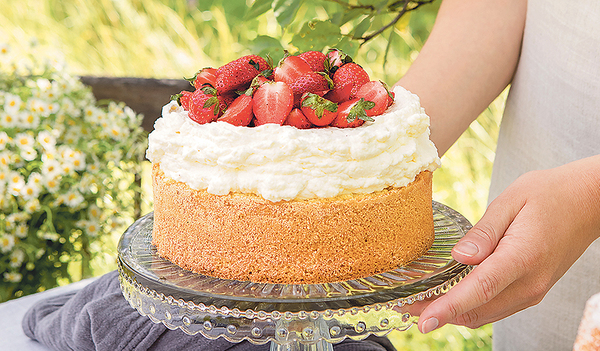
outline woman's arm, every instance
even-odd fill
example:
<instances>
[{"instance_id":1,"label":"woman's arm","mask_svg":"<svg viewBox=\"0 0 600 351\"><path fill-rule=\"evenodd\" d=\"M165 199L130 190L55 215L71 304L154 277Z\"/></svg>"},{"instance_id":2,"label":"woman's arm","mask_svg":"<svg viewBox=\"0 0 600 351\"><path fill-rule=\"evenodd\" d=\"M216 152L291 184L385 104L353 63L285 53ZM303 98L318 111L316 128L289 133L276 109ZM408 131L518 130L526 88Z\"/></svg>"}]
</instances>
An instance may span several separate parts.
<instances>
[{"instance_id":1,"label":"woman's arm","mask_svg":"<svg viewBox=\"0 0 600 351\"><path fill-rule=\"evenodd\" d=\"M443 0L433 29L425 45L408 71L397 83L420 97L422 105L431 119L431 137L441 156L448 149L478 116L506 87L511 81L518 61L525 22L526 0Z\"/></svg>"},{"instance_id":2,"label":"woman's arm","mask_svg":"<svg viewBox=\"0 0 600 351\"><path fill-rule=\"evenodd\" d=\"M491 203L483 217L453 249L453 256L458 262L478 266L455 287L438 299L413 306L412 314L420 314L419 330L428 332L448 323L477 327L506 317L539 302L552 286L600 235L600 154L552 169L531 172L524 174ZM431 136L441 155L448 149L470 124L497 96L510 82L517 66L525 23L526 0L444 0L433 30L423 49L405 76L397 83L421 97L422 105L431 118Z\"/></svg>"}]
</instances>

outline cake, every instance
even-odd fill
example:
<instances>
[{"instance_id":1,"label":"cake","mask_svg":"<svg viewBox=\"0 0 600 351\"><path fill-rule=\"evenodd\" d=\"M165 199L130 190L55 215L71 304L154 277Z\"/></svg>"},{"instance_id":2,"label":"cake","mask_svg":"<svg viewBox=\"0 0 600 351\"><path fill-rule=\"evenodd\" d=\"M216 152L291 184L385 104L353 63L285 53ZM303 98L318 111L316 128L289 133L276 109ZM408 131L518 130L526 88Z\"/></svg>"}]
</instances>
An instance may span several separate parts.
<instances>
[{"instance_id":1,"label":"cake","mask_svg":"<svg viewBox=\"0 0 600 351\"><path fill-rule=\"evenodd\" d=\"M220 121L198 124L190 116L190 107L174 100L165 106L149 138L147 157L152 163L154 206L153 243L161 256L187 270L214 277L255 282L308 284L343 281L365 277L390 270L416 259L429 249L434 239L432 208L432 173L439 165L437 150L429 138L429 118L420 106L418 97L397 86L390 95L394 97L385 111L354 128L331 127L304 129L282 123L255 123L253 128Z\"/></svg>"},{"instance_id":2,"label":"cake","mask_svg":"<svg viewBox=\"0 0 600 351\"><path fill-rule=\"evenodd\" d=\"M590 297L586 304L583 317L580 323L573 351L593 351L600 350L600 292Z\"/></svg>"}]
</instances>

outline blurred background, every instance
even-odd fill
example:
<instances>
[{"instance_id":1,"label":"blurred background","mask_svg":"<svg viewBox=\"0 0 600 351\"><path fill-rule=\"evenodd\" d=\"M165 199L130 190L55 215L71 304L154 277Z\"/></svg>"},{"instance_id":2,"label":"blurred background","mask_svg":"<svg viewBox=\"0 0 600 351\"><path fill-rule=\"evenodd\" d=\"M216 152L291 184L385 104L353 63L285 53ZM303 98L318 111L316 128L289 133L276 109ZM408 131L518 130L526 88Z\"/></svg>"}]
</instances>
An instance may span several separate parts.
<instances>
[{"instance_id":1,"label":"blurred background","mask_svg":"<svg viewBox=\"0 0 600 351\"><path fill-rule=\"evenodd\" d=\"M217 67L246 54L270 55L276 63L286 50L292 52L337 47L343 49L367 70L372 79L380 79L391 86L400 78L416 57L434 22L440 1L412 1L288 0L116 0L28 0L24 1L0 0L0 49L14 57L30 55L64 63L64 70L73 76L128 77L180 79L193 76L202 67ZM481 217L485 209L499 123L505 97L503 93L471 126L442 159L442 168L434 172L434 199L457 210L474 223ZM27 291L5 277L0 282L1 297L5 300L48 288L53 284L66 284L84 277L100 275L116 268L116 243L123 230L136 219L130 211L111 234L96 244L95 254L89 257L89 270L80 269L81 261L76 254L65 262L66 273L46 285ZM406 332L391 332L390 337L399 350L491 350L491 325L474 330L449 325L428 335L421 335L414 327ZM138 159L141 178L137 183L140 187L129 187L142 194L138 200L142 214L152 210L152 197L149 181L149 162ZM0 221L7 219L11 212L4 206ZM10 258L6 249L0 255L8 266ZM164 104L169 101L170 96L164 96ZM116 162L115 173L120 171ZM22 273L25 278L27 266ZM8 225L0 228L7 231Z\"/></svg>"}]
</instances>

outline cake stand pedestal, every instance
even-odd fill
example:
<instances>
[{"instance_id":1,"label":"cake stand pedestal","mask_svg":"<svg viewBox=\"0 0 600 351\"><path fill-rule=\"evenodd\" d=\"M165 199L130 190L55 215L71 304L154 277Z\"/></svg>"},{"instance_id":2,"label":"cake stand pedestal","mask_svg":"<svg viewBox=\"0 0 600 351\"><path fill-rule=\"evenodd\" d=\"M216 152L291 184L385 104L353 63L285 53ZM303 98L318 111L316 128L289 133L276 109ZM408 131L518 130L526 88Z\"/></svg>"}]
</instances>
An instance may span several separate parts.
<instances>
[{"instance_id":1,"label":"cake stand pedestal","mask_svg":"<svg viewBox=\"0 0 600 351\"><path fill-rule=\"evenodd\" d=\"M391 271L364 278L342 282L321 284L278 284L258 283L221 279L197 274L184 270L159 256L151 242L153 217L151 213L139 219L123 234L118 247L120 282L124 296L139 313L171 329L180 329L190 335L199 334L210 339L222 337L231 342L248 341L255 344L271 343L271 351L316 351L333 350L332 345L347 338L361 340L371 335L383 336L393 330L406 330L419 320L409 312L415 303L436 297L446 292L469 273L472 267L453 261L450 250L472 225L461 215L443 204L433 202L435 241L430 250L417 260Z\"/></svg>"}]
</instances>

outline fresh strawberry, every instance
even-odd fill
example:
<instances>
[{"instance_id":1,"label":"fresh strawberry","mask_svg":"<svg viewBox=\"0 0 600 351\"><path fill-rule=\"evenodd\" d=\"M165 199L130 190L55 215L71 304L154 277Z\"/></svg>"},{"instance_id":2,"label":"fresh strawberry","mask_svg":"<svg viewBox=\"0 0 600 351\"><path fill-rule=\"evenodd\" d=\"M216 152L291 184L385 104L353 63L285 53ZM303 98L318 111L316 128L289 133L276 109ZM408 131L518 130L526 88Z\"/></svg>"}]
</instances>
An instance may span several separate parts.
<instances>
[{"instance_id":1,"label":"fresh strawberry","mask_svg":"<svg viewBox=\"0 0 600 351\"><path fill-rule=\"evenodd\" d=\"M238 93L234 91L229 91L231 92L227 92L221 95L217 95L217 96L221 102L225 107L225 109L233 103L233 102L239 95Z\"/></svg>"},{"instance_id":2,"label":"fresh strawberry","mask_svg":"<svg viewBox=\"0 0 600 351\"><path fill-rule=\"evenodd\" d=\"M371 101L367 101L363 98L356 98L340 104L338 108L338 113L331 126L343 128L351 128L361 126L366 121L374 121L370 116L369 118L367 111L371 109L375 106L375 103Z\"/></svg>"},{"instance_id":3,"label":"fresh strawberry","mask_svg":"<svg viewBox=\"0 0 600 351\"><path fill-rule=\"evenodd\" d=\"M171 96L171 100L177 101L178 104L183 107L185 111L189 111L190 103L193 92L185 90L184 90L177 94Z\"/></svg>"},{"instance_id":4,"label":"fresh strawberry","mask_svg":"<svg viewBox=\"0 0 600 351\"><path fill-rule=\"evenodd\" d=\"M217 119L217 122L220 121L226 122L236 126L247 126L253 118L253 100L251 95L251 89L249 89L248 92L237 97L228 107L222 116Z\"/></svg>"},{"instance_id":5,"label":"fresh strawberry","mask_svg":"<svg viewBox=\"0 0 600 351\"><path fill-rule=\"evenodd\" d=\"M270 80L263 75L261 74L260 74L254 78L250 86L252 88L257 88L263 84L264 83Z\"/></svg>"},{"instance_id":6,"label":"fresh strawberry","mask_svg":"<svg viewBox=\"0 0 600 351\"><path fill-rule=\"evenodd\" d=\"M205 84L209 84L214 87L216 83L216 75L217 69L209 67L207 67L200 70L191 78L186 78L191 84L193 86L197 89L201 88Z\"/></svg>"},{"instance_id":7,"label":"fresh strawberry","mask_svg":"<svg viewBox=\"0 0 600 351\"><path fill-rule=\"evenodd\" d=\"M328 98L335 102L339 103L347 101L355 97L361 86L370 81L370 79L366 71L359 65L351 62L343 65L338 69L335 72L333 76L334 87L328 95Z\"/></svg>"},{"instance_id":8,"label":"fresh strawberry","mask_svg":"<svg viewBox=\"0 0 600 351\"><path fill-rule=\"evenodd\" d=\"M325 67L326 55L321 52L317 51L309 51L301 53L297 56L302 59L310 66L313 71L318 72L325 72Z\"/></svg>"},{"instance_id":9,"label":"fresh strawberry","mask_svg":"<svg viewBox=\"0 0 600 351\"><path fill-rule=\"evenodd\" d=\"M285 120L291 111L293 106L293 93L289 86L283 82L272 82L268 81L261 85L254 94L253 110L255 117L255 125L261 125L269 123L273 123L281 125Z\"/></svg>"},{"instance_id":10,"label":"fresh strawberry","mask_svg":"<svg viewBox=\"0 0 600 351\"><path fill-rule=\"evenodd\" d=\"M284 125L288 125L293 126L299 129L307 129L311 127L312 126L311 122L310 122L299 108L294 108L287 117L283 124Z\"/></svg>"},{"instance_id":11,"label":"fresh strawberry","mask_svg":"<svg viewBox=\"0 0 600 351\"><path fill-rule=\"evenodd\" d=\"M301 103L301 110L309 121L313 124L320 127L329 125L335 118L337 114L338 108L337 104L313 93L306 93L302 96Z\"/></svg>"},{"instance_id":12,"label":"fresh strawberry","mask_svg":"<svg viewBox=\"0 0 600 351\"><path fill-rule=\"evenodd\" d=\"M276 81L286 82L284 83L290 84L301 76L307 73L312 71L311 66L302 59L297 56L286 55L279 63L279 66L275 68L274 75L275 82Z\"/></svg>"},{"instance_id":13,"label":"fresh strawberry","mask_svg":"<svg viewBox=\"0 0 600 351\"><path fill-rule=\"evenodd\" d=\"M333 83L327 74L320 72L321 73L313 72L308 72L288 84L292 90L294 95L294 106L299 108L301 98L304 93L309 92L322 96L326 94L332 87Z\"/></svg>"},{"instance_id":14,"label":"fresh strawberry","mask_svg":"<svg viewBox=\"0 0 600 351\"><path fill-rule=\"evenodd\" d=\"M367 116L375 116L384 113L387 108L392 104L394 99L392 95L388 89L386 84L380 81L371 81L364 84L358 91L356 95L357 98L363 98L366 100L374 102L374 107L366 110Z\"/></svg>"},{"instance_id":15,"label":"fresh strawberry","mask_svg":"<svg viewBox=\"0 0 600 351\"><path fill-rule=\"evenodd\" d=\"M222 102L217 98L216 91L213 87L207 85L199 89L198 89L192 94L190 104L189 113L189 117L197 123L202 124L214 121L222 114Z\"/></svg>"},{"instance_id":16,"label":"fresh strawberry","mask_svg":"<svg viewBox=\"0 0 600 351\"><path fill-rule=\"evenodd\" d=\"M326 71L332 76L338 68L345 64L353 61L351 57L342 51L334 48L335 49L330 49L326 55L326 59L324 63L324 67Z\"/></svg>"},{"instance_id":17,"label":"fresh strawberry","mask_svg":"<svg viewBox=\"0 0 600 351\"><path fill-rule=\"evenodd\" d=\"M255 55L247 55L226 64L217 69L215 87L220 95L224 94L226 92L243 89L246 89L255 77L261 72L270 69L270 68L266 60L259 56Z\"/></svg>"}]
</instances>

